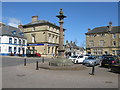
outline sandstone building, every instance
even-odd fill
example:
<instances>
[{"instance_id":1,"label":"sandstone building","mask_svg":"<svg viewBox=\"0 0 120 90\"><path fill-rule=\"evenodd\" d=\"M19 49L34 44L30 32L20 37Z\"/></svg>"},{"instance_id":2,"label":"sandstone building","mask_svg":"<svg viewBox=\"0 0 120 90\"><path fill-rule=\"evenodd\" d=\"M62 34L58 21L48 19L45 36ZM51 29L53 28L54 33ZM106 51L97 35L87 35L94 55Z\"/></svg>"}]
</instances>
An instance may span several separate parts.
<instances>
[{"instance_id":1,"label":"sandstone building","mask_svg":"<svg viewBox=\"0 0 120 90\"><path fill-rule=\"evenodd\" d=\"M65 46L65 52L66 56L70 56L79 55L85 55L86 54L84 48L77 46L75 42L70 41L70 44L67 39Z\"/></svg>"},{"instance_id":2,"label":"sandstone building","mask_svg":"<svg viewBox=\"0 0 120 90\"><path fill-rule=\"evenodd\" d=\"M116 55L120 54L120 26L112 26L112 21L111 23L110 21L108 26L98 27L97 27L92 30L88 29L88 32L86 34L86 46L87 52L88 54L97 55L109 54Z\"/></svg>"},{"instance_id":3,"label":"sandstone building","mask_svg":"<svg viewBox=\"0 0 120 90\"><path fill-rule=\"evenodd\" d=\"M25 36L27 38L28 42L28 46L27 46L28 48L27 53L33 53L37 52L41 54L43 55L41 56L56 56L57 54L58 47L59 43L59 33L60 27L58 26L57 25L45 20L38 20L38 16L32 16L32 22L29 23L25 25L23 25Z\"/></svg>"}]
</instances>

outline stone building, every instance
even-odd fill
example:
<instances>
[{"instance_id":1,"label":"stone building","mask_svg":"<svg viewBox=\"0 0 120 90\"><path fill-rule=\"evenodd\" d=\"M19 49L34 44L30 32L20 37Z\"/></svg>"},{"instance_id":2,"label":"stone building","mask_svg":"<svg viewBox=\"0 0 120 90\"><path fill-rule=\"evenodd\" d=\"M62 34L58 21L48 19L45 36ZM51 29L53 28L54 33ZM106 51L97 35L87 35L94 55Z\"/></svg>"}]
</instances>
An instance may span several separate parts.
<instances>
[{"instance_id":1,"label":"stone building","mask_svg":"<svg viewBox=\"0 0 120 90\"><path fill-rule=\"evenodd\" d=\"M77 46L75 42L70 41L70 44L68 41L67 39L65 47L65 52L66 56L69 55L69 56L78 55L82 55L86 54L84 48L82 48L78 46Z\"/></svg>"},{"instance_id":2,"label":"stone building","mask_svg":"<svg viewBox=\"0 0 120 90\"><path fill-rule=\"evenodd\" d=\"M32 16L32 22L29 23L25 25L23 25L25 35L28 41L28 47L27 45L28 49L28 53L34 53L36 52L42 54L42 56L56 56L58 53L57 52L59 44L59 33L60 27L58 26L57 25L45 20L38 20L38 16Z\"/></svg>"},{"instance_id":3,"label":"stone building","mask_svg":"<svg viewBox=\"0 0 120 90\"><path fill-rule=\"evenodd\" d=\"M1 31L0 38L0 55L5 56L11 55L14 56L18 56L16 55L21 56L26 56L27 41L27 40L24 36L24 34L21 29L7 25L6 25L2 23L0 23L0 33Z\"/></svg>"},{"instance_id":4,"label":"stone building","mask_svg":"<svg viewBox=\"0 0 120 90\"><path fill-rule=\"evenodd\" d=\"M88 54L97 55L109 54L116 55L120 54L120 26L112 26L112 21L111 23L110 21L108 26L98 27L97 27L92 30L88 29L88 32L86 34L86 46L87 52Z\"/></svg>"}]
</instances>

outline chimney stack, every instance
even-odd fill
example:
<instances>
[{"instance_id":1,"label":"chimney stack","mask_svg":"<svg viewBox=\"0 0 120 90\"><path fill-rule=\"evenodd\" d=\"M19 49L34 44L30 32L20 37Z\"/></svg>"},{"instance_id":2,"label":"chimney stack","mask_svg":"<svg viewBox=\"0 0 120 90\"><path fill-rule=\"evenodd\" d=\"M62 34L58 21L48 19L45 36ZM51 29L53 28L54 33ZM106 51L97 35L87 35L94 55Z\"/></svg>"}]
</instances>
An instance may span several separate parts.
<instances>
[{"instance_id":1,"label":"chimney stack","mask_svg":"<svg viewBox=\"0 0 120 90\"><path fill-rule=\"evenodd\" d=\"M75 42L72 43L75 45Z\"/></svg>"},{"instance_id":2,"label":"chimney stack","mask_svg":"<svg viewBox=\"0 0 120 90\"><path fill-rule=\"evenodd\" d=\"M22 24L19 24L18 27L23 33L24 31Z\"/></svg>"},{"instance_id":3,"label":"chimney stack","mask_svg":"<svg viewBox=\"0 0 120 90\"><path fill-rule=\"evenodd\" d=\"M34 22L38 21L38 16L32 16L32 22Z\"/></svg>"},{"instance_id":4,"label":"chimney stack","mask_svg":"<svg viewBox=\"0 0 120 90\"><path fill-rule=\"evenodd\" d=\"M112 22L109 22L109 26L112 26Z\"/></svg>"},{"instance_id":5,"label":"chimney stack","mask_svg":"<svg viewBox=\"0 0 120 90\"><path fill-rule=\"evenodd\" d=\"M0 27L5 26L5 24L1 22L0 23Z\"/></svg>"},{"instance_id":6,"label":"chimney stack","mask_svg":"<svg viewBox=\"0 0 120 90\"><path fill-rule=\"evenodd\" d=\"M88 32L89 31L92 29L88 28Z\"/></svg>"},{"instance_id":7,"label":"chimney stack","mask_svg":"<svg viewBox=\"0 0 120 90\"><path fill-rule=\"evenodd\" d=\"M108 25L109 29L108 31L111 31L112 29L112 22L109 22L109 27Z\"/></svg>"},{"instance_id":8,"label":"chimney stack","mask_svg":"<svg viewBox=\"0 0 120 90\"><path fill-rule=\"evenodd\" d=\"M68 40L66 40L66 45L68 42Z\"/></svg>"},{"instance_id":9,"label":"chimney stack","mask_svg":"<svg viewBox=\"0 0 120 90\"><path fill-rule=\"evenodd\" d=\"M21 29L23 28L21 23L20 25L19 23L18 28Z\"/></svg>"}]
</instances>

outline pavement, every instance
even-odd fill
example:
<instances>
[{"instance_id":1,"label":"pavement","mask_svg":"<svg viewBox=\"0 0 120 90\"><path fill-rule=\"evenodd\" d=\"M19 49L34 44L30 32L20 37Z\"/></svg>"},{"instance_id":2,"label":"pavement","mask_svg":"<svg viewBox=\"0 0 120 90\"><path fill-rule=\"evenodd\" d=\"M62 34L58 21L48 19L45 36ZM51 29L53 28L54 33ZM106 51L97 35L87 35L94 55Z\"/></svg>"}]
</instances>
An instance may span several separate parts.
<instances>
[{"instance_id":1,"label":"pavement","mask_svg":"<svg viewBox=\"0 0 120 90\"><path fill-rule=\"evenodd\" d=\"M66 71L58 70L60 71L54 70L48 70L39 68L39 70L36 70L36 64L34 63L28 63L27 66L24 66L23 64L7 67L3 67L2 70L2 87L5 88L118 88L118 74L110 72L109 71L107 68L101 68L97 66L96 68L95 66L95 75L90 75L91 69L90 67L86 67L88 68L84 70L72 71ZM41 63L40 61L39 63Z\"/></svg>"}]
</instances>

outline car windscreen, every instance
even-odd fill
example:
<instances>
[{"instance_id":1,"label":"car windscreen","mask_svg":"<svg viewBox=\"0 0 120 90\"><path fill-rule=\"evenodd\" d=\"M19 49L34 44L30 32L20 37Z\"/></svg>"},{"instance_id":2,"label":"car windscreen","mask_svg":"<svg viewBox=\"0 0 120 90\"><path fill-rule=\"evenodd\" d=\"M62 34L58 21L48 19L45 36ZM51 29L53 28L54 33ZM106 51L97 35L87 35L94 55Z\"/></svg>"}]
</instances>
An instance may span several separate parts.
<instances>
[{"instance_id":1,"label":"car windscreen","mask_svg":"<svg viewBox=\"0 0 120 90\"><path fill-rule=\"evenodd\" d=\"M89 57L86 59L95 59L95 57Z\"/></svg>"},{"instance_id":2,"label":"car windscreen","mask_svg":"<svg viewBox=\"0 0 120 90\"><path fill-rule=\"evenodd\" d=\"M77 56L71 56L71 58L77 58Z\"/></svg>"},{"instance_id":3,"label":"car windscreen","mask_svg":"<svg viewBox=\"0 0 120 90\"><path fill-rule=\"evenodd\" d=\"M106 57L103 59L108 60L116 60L112 57Z\"/></svg>"},{"instance_id":4,"label":"car windscreen","mask_svg":"<svg viewBox=\"0 0 120 90\"><path fill-rule=\"evenodd\" d=\"M83 58L83 56L79 56L79 58Z\"/></svg>"}]
</instances>

